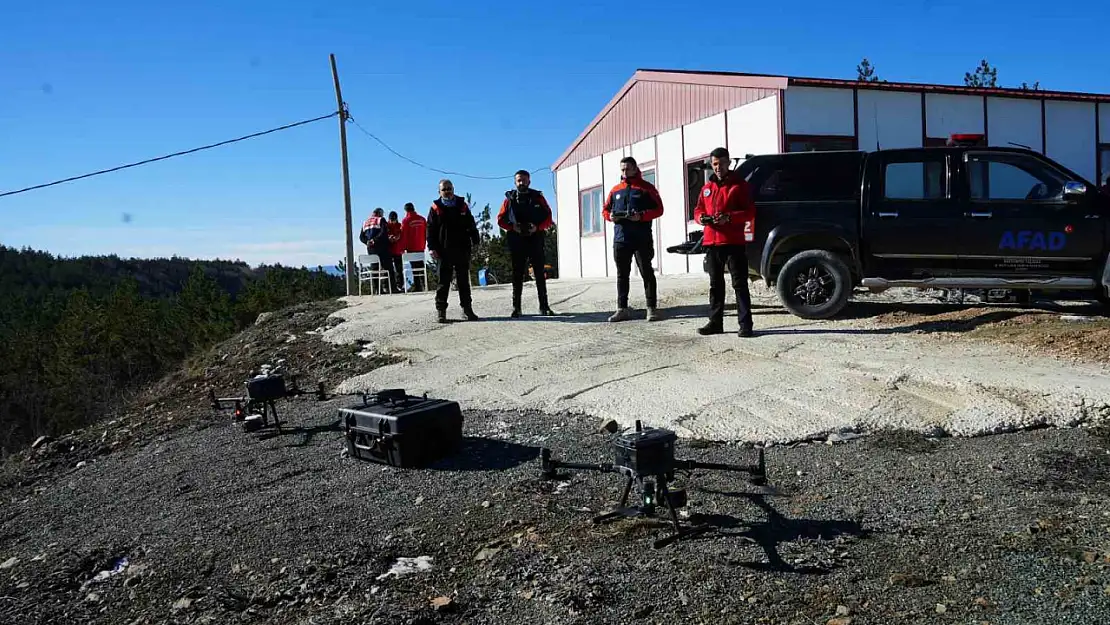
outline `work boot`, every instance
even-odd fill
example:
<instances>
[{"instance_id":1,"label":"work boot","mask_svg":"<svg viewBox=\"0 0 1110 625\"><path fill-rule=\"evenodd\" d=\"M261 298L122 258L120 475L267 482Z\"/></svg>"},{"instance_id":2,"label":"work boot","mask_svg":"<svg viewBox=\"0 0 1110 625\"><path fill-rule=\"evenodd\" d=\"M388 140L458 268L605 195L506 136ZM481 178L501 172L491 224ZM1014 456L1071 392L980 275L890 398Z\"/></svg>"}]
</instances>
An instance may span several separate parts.
<instances>
[{"instance_id":1,"label":"work boot","mask_svg":"<svg viewBox=\"0 0 1110 625\"><path fill-rule=\"evenodd\" d=\"M723 329L722 324L711 321L697 330L698 334L705 336L719 334L723 334Z\"/></svg>"},{"instance_id":2,"label":"work boot","mask_svg":"<svg viewBox=\"0 0 1110 625\"><path fill-rule=\"evenodd\" d=\"M469 321L479 321L480 317L469 307L464 309L465 320Z\"/></svg>"},{"instance_id":3,"label":"work boot","mask_svg":"<svg viewBox=\"0 0 1110 625\"><path fill-rule=\"evenodd\" d=\"M662 320L663 318L661 314L656 307L647 307L647 322L654 322Z\"/></svg>"},{"instance_id":4,"label":"work boot","mask_svg":"<svg viewBox=\"0 0 1110 625\"><path fill-rule=\"evenodd\" d=\"M629 320L632 318L631 311L628 307L624 307L618 309L613 315L608 318L608 322L619 322Z\"/></svg>"},{"instance_id":5,"label":"work boot","mask_svg":"<svg viewBox=\"0 0 1110 625\"><path fill-rule=\"evenodd\" d=\"M446 323L448 322L446 310L437 310L437 323Z\"/></svg>"},{"instance_id":6,"label":"work boot","mask_svg":"<svg viewBox=\"0 0 1110 625\"><path fill-rule=\"evenodd\" d=\"M517 307L514 307L511 313L511 318L518 318L522 316L522 314L521 310L519 306L515 306Z\"/></svg>"},{"instance_id":7,"label":"work boot","mask_svg":"<svg viewBox=\"0 0 1110 625\"><path fill-rule=\"evenodd\" d=\"M738 331L738 336L741 338L750 338L754 336L754 332L752 328L748 327L741 327Z\"/></svg>"}]
</instances>

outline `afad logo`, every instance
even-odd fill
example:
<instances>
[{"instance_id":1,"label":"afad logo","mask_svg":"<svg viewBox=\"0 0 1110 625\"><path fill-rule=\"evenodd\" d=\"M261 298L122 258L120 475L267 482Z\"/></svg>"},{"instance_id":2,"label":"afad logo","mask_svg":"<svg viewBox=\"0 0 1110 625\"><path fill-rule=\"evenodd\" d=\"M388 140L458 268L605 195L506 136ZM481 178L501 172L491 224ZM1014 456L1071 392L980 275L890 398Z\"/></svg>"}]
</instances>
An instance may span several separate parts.
<instances>
[{"instance_id":1,"label":"afad logo","mask_svg":"<svg viewBox=\"0 0 1110 625\"><path fill-rule=\"evenodd\" d=\"M1066 246L1066 232L1015 231L1005 231L1001 238L998 249L1003 250L1037 251L1060 251ZM1065 230L1070 231L1070 226Z\"/></svg>"}]
</instances>

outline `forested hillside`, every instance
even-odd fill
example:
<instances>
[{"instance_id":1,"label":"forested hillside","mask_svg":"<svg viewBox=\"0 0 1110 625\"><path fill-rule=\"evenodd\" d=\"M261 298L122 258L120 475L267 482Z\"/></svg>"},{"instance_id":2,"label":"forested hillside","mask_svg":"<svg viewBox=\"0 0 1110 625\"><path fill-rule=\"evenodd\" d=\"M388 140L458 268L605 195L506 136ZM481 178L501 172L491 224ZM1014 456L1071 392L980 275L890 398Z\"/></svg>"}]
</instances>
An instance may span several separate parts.
<instances>
[{"instance_id":1,"label":"forested hillside","mask_svg":"<svg viewBox=\"0 0 1110 625\"><path fill-rule=\"evenodd\" d=\"M278 266L251 267L239 261L193 261L181 258L143 260L108 257L59 258L46 253L0 247L0 449L4 455L31 442L40 435L63 433L93 421L131 389L160 377L192 353L209 346L253 322L259 313L306 301L331 298L345 293L342 279L322 272Z\"/></svg>"}]
</instances>

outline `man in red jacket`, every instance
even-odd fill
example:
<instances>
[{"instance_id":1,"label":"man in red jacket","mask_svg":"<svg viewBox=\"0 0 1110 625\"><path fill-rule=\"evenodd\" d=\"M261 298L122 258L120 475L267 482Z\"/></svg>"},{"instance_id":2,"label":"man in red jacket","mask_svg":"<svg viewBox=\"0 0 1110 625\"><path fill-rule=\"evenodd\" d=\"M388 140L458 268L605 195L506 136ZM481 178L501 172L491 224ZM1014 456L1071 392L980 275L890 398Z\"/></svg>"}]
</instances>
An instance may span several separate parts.
<instances>
[{"instance_id":1,"label":"man in red jacket","mask_svg":"<svg viewBox=\"0 0 1110 625\"><path fill-rule=\"evenodd\" d=\"M427 242L426 237L427 220L416 211L414 204L410 202L404 205L405 215L402 221L402 237L404 252L424 254ZM424 279L414 275L413 284L413 290L424 290ZM424 268L424 260L412 260L411 265L414 270Z\"/></svg>"},{"instance_id":2,"label":"man in red jacket","mask_svg":"<svg viewBox=\"0 0 1110 625\"><path fill-rule=\"evenodd\" d=\"M745 222L754 218L755 209L748 183L729 169L730 157L726 148L720 147L712 151L710 156L713 175L703 187L694 212L694 219L703 226L702 244L707 250L707 265L710 281L710 299L709 322L697 330L700 335L720 334L724 332L723 321L725 301L724 268L726 264L730 273L732 286L736 293L740 337L753 337L753 322L751 312L751 301L747 278L748 269L745 251Z\"/></svg>"},{"instance_id":3,"label":"man in red jacket","mask_svg":"<svg viewBox=\"0 0 1110 625\"><path fill-rule=\"evenodd\" d=\"M662 319L657 309L657 288L652 262L654 255L651 221L663 215L663 204L659 193L652 184L644 180L634 158L625 156L620 162L622 181L612 188L603 206L603 215L606 220L614 223L614 237L613 250L617 273L617 310L609 319L610 323L623 321L633 318L628 303L630 283L631 263L635 259L644 283L648 322Z\"/></svg>"},{"instance_id":4,"label":"man in red jacket","mask_svg":"<svg viewBox=\"0 0 1110 625\"><path fill-rule=\"evenodd\" d=\"M521 302L524 278L530 264L534 272L540 315L551 316L555 314L549 307L546 287L545 264L545 232L553 224L551 208L540 191L530 189L530 173L526 170L518 170L514 176L515 189L507 192L497 217L498 226L505 231L512 263L513 307L511 317L516 318L521 316Z\"/></svg>"},{"instance_id":5,"label":"man in red jacket","mask_svg":"<svg viewBox=\"0 0 1110 625\"><path fill-rule=\"evenodd\" d=\"M387 224L393 275L394 293L401 293L405 291L405 280L402 259L402 255L404 251L403 234L403 227L398 219L398 215L396 211L390 211Z\"/></svg>"}]
</instances>

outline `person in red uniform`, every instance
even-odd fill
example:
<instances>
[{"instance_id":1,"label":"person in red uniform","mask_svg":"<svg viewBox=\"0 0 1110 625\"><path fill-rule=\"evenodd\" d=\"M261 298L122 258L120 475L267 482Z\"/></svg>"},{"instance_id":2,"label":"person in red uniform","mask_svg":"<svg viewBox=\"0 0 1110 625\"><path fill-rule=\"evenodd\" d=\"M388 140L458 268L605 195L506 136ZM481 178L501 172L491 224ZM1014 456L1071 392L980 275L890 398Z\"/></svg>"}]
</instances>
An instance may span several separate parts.
<instances>
[{"instance_id":1,"label":"person in red uniform","mask_svg":"<svg viewBox=\"0 0 1110 625\"><path fill-rule=\"evenodd\" d=\"M456 279L460 305L467 321L481 320L473 311L469 269L473 246L479 244L480 238L476 222L466 201L454 193L453 183L446 178L439 182L439 198L433 201L427 219L427 245L433 257L437 262L439 287L436 292L435 301L438 323L447 323L448 297L452 280Z\"/></svg>"},{"instance_id":2,"label":"person in red uniform","mask_svg":"<svg viewBox=\"0 0 1110 625\"><path fill-rule=\"evenodd\" d=\"M372 215L365 220L361 228L360 239L367 247L367 253L371 255L377 255L381 264L381 268L390 272L392 281L392 266L388 234L388 229L383 208L374 208ZM374 280L371 291L376 294L379 290L378 281Z\"/></svg>"},{"instance_id":3,"label":"person in red uniform","mask_svg":"<svg viewBox=\"0 0 1110 625\"><path fill-rule=\"evenodd\" d=\"M530 189L530 172L520 169L514 174L515 189L507 192L497 217L498 226L505 231L512 264L513 306L511 317L516 318L521 316L521 302L524 278L530 264L534 272L540 315L551 316L555 314L549 307L546 287L545 264L545 232L553 224L551 208L540 191Z\"/></svg>"},{"instance_id":4,"label":"person in red uniform","mask_svg":"<svg viewBox=\"0 0 1110 625\"><path fill-rule=\"evenodd\" d=\"M426 234L427 224L426 219L417 212L412 202L404 205L405 215L402 221L402 233L403 251L409 253L415 253L424 254L426 246ZM413 290L424 290L424 278L416 276L414 272L413 285ZM411 265L414 270L424 268L424 260L412 260Z\"/></svg>"},{"instance_id":5,"label":"person in red uniform","mask_svg":"<svg viewBox=\"0 0 1110 625\"><path fill-rule=\"evenodd\" d=\"M712 151L710 157L713 174L703 187L694 212L695 221L703 226L702 244L706 249L710 288L709 322L697 330L700 335L721 334L724 330L723 320L725 305L724 267L728 265L732 286L736 293L740 337L753 337L753 325L750 294L747 279L748 269L745 251L745 222L754 218L755 210L749 186L738 174L729 170L730 157L727 148L719 147Z\"/></svg>"},{"instance_id":6,"label":"person in red uniform","mask_svg":"<svg viewBox=\"0 0 1110 625\"><path fill-rule=\"evenodd\" d=\"M404 251L403 232L403 228L396 211L390 211L387 225L393 276L392 280L394 287L394 292L404 292L405 278L402 263L402 255Z\"/></svg>"},{"instance_id":7,"label":"person in red uniform","mask_svg":"<svg viewBox=\"0 0 1110 625\"><path fill-rule=\"evenodd\" d=\"M652 264L654 253L651 221L662 216L664 211L662 200L654 185L644 180L634 158L625 156L620 162L622 181L612 188L604 204L602 213L605 219L614 223L614 237L613 250L617 273L617 310L609 319L610 323L623 321L633 318L628 303L631 263L634 258L644 282L648 322L662 319L657 308L657 285Z\"/></svg>"}]
</instances>

